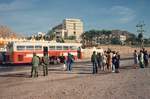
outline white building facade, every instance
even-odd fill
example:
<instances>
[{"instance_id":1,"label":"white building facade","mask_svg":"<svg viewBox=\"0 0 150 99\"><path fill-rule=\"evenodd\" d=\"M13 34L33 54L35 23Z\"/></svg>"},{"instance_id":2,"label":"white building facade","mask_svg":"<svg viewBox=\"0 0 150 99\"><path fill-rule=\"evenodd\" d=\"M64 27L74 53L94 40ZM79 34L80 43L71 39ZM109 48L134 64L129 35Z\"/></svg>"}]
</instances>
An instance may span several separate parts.
<instances>
[{"instance_id":1,"label":"white building facade","mask_svg":"<svg viewBox=\"0 0 150 99\"><path fill-rule=\"evenodd\" d=\"M66 39L70 37L74 37L76 40L80 40L80 36L83 32L83 22L79 19L64 19L62 23L58 25L51 29L55 32L53 33L56 33L56 37L60 37Z\"/></svg>"}]
</instances>

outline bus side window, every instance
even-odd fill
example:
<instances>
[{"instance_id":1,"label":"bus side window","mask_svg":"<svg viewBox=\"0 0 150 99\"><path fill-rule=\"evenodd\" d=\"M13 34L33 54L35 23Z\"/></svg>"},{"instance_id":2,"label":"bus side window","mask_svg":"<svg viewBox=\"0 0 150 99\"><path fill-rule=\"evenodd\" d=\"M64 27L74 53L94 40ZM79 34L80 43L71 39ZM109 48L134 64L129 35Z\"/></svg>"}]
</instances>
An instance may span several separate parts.
<instances>
[{"instance_id":1,"label":"bus side window","mask_svg":"<svg viewBox=\"0 0 150 99\"><path fill-rule=\"evenodd\" d=\"M17 46L17 50L20 51L25 50L25 46Z\"/></svg>"},{"instance_id":2,"label":"bus side window","mask_svg":"<svg viewBox=\"0 0 150 99\"><path fill-rule=\"evenodd\" d=\"M56 46L56 50L62 50L62 46Z\"/></svg>"},{"instance_id":3,"label":"bus side window","mask_svg":"<svg viewBox=\"0 0 150 99\"><path fill-rule=\"evenodd\" d=\"M69 46L63 46L63 50L69 50Z\"/></svg>"},{"instance_id":4,"label":"bus side window","mask_svg":"<svg viewBox=\"0 0 150 99\"><path fill-rule=\"evenodd\" d=\"M37 46L39 45L35 46L35 50L42 50L42 46Z\"/></svg>"},{"instance_id":5,"label":"bus side window","mask_svg":"<svg viewBox=\"0 0 150 99\"><path fill-rule=\"evenodd\" d=\"M55 46L49 46L49 50L55 50Z\"/></svg>"},{"instance_id":6,"label":"bus side window","mask_svg":"<svg viewBox=\"0 0 150 99\"><path fill-rule=\"evenodd\" d=\"M76 46L70 46L70 50L77 50Z\"/></svg>"},{"instance_id":7,"label":"bus side window","mask_svg":"<svg viewBox=\"0 0 150 99\"><path fill-rule=\"evenodd\" d=\"M26 46L26 50L34 50L34 46Z\"/></svg>"}]
</instances>

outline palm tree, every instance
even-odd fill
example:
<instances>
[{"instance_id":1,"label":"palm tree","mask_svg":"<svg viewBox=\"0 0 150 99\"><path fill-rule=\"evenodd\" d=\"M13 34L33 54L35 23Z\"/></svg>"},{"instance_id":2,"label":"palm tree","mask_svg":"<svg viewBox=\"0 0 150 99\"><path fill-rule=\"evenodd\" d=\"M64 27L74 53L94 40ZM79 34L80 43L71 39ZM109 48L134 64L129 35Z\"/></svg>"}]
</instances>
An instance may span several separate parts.
<instances>
[{"instance_id":1,"label":"palm tree","mask_svg":"<svg viewBox=\"0 0 150 99\"><path fill-rule=\"evenodd\" d=\"M53 30L49 30L47 33L48 37L49 35L49 40L53 40L54 39L56 35L54 31Z\"/></svg>"},{"instance_id":2,"label":"palm tree","mask_svg":"<svg viewBox=\"0 0 150 99\"><path fill-rule=\"evenodd\" d=\"M101 37L101 36L107 36L108 40L109 39L111 32L112 31L104 30L93 30L95 29L84 32L81 36L83 45L89 45L90 46L97 45L97 41L102 42L100 41ZM104 37L103 41L106 41L107 40L106 37ZM109 43L109 40L108 41Z\"/></svg>"}]
</instances>

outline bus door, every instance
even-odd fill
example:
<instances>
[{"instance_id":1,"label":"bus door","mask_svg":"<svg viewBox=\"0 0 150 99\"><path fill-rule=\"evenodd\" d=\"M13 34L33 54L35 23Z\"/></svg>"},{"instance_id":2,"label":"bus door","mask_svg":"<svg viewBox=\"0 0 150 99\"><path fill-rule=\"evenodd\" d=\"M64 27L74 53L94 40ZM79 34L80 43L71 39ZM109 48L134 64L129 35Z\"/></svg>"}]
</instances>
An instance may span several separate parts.
<instances>
[{"instance_id":1,"label":"bus door","mask_svg":"<svg viewBox=\"0 0 150 99\"><path fill-rule=\"evenodd\" d=\"M48 48L49 47L45 46L43 48L43 55L46 54L48 54Z\"/></svg>"},{"instance_id":2,"label":"bus door","mask_svg":"<svg viewBox=\"0 0 150 99\"><path fill-rule=\"evenodd\" d=\"M1 53L2 57L2 63L4 64L9 61L8 59L8 55L6 55L6 52L3 52Z\"/></svg>"}]
</instances>

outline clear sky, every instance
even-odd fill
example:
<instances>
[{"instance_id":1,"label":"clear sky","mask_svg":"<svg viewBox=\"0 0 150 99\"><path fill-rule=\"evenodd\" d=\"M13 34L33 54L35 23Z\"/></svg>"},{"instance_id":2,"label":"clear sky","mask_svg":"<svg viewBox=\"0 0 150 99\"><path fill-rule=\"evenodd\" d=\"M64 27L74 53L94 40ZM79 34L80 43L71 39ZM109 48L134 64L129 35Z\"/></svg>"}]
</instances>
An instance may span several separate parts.
<instances>
[{"instance_id":1,"label":"clear sky","mask_svg":"<svg viewBox=\"0 0 150 99\"><path fill-rule=\"evenodd\" d=\"M150 37L150 20L149 22L150 14L150 0L0 0L0 25L6 25L12 28L13 31L21 33L28 35L30 35L37 32L46 32L54 26L62 22L63 19L68 18L79 18L83 21L84 25L84 31L92 29L117 29L126 30L133 33L136 33L136 24L144 20L145 24L146 24L145 29L146 30L145 35Z\"/></svg>"}]
</instances>

